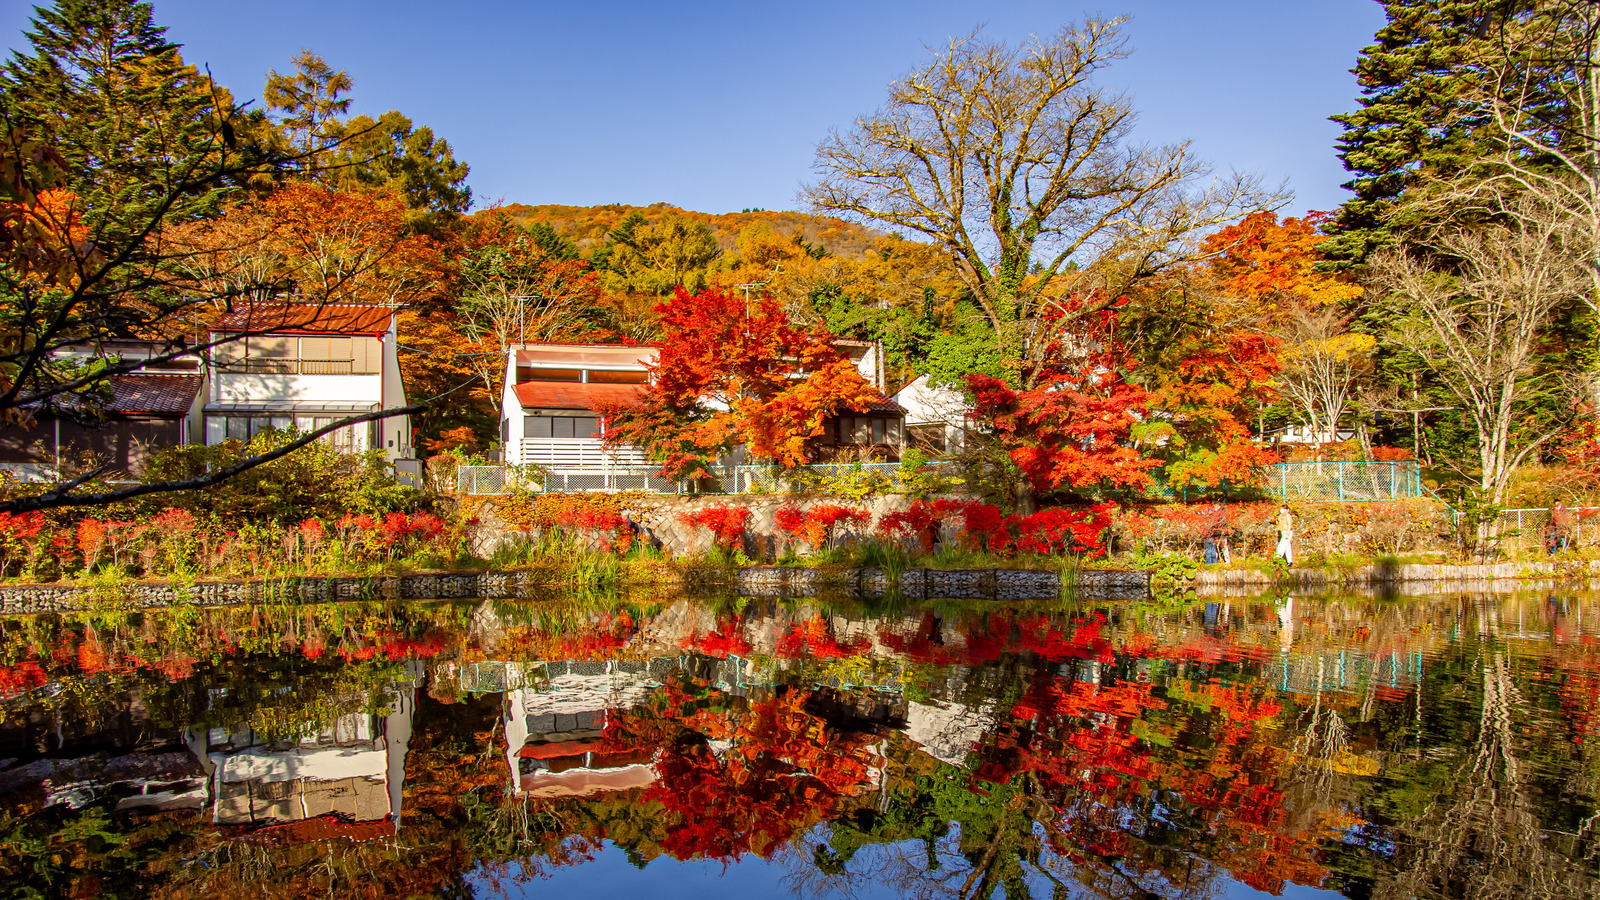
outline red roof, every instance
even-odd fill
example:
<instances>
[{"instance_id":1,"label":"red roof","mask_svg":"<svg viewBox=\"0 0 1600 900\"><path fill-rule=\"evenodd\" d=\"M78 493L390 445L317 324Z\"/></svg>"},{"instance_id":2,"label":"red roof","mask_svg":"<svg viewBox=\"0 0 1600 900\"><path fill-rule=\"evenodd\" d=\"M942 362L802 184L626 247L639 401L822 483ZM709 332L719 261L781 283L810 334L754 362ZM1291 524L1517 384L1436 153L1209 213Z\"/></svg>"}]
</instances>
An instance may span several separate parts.
<instances>
[{"instance_id":1,"label":"red roof","mask_svg":"<svg viewBox=\"0 0 1600 900\"><path fill-rule=\"evenodd\" d=\"M907 410L878 391L866 401L864 412L874 412L903 415Z\"/></svg>"},{"instance_id":2,"label":"red roof","mask_svg":"<svg viewBox=\"0 0 1600 900\"><path fill-rule=\"evenodd\" d=\"M182 415L188 412L200 388L202 379L200 375L162 375L131 374L113 376L109 379L112 396L104 408L105 412L136 415Z\"/></svg>"},{"instance_id":3,"label":"red roof","mask_svg":"<svg viewBox=\"0 0 1600 900\"><path fill-rule=\"evenodd\" d=\"M249 306L227 314L211 325L211 330L223 332L238 331L308 334L384 334L387 330L396 310L388 307L338 303L314 304L293 304L274 303Z\"/></svg>"},{"instance_id":4,"label":"red roof","mask_svg":"<svg viewBox=\"0 0 1600 900\"><path fill-rule=\"evenodd\" d=\"M525 408L576 409L594 410L598 405L610 403L630 403L638 401L645 386L636 384L616 384L561 382L535 382L518 383L514 389L520 405Z\"/></svg>"}]
</instances>

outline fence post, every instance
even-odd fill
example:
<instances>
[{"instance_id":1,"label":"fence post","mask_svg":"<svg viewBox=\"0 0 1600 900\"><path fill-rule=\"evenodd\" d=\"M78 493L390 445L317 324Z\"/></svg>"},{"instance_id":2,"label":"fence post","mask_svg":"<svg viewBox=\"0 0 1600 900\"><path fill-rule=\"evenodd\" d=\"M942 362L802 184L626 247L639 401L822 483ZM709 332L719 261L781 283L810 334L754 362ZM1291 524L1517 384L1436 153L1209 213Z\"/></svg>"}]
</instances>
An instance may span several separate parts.
<instances>
[{"instance_id":1,"label":"fence post","mask_svg":"<svg viewBox=\"0 0 1600 900\"><path fill-rule=\"evenodd\" d=\"M1345 462L1340 460L1337 464L1337 496L1340 501L1345 500L1344 483Z\"/></svg>"},{"instance_id":2,"label":"fence post","mask_svg":"<svg viewBox=\"0 0 1600 900\"><path fill-rule=\"evenodd\" d=\"M1396 477L1397 473L1394 461L1390 461L1390 477L1391 499L1399 499L1399 492Z\"/></svg>"},{"instance_id":3,"label":"fence post","mask_svg":"<svg viewBox=\"0 0 1600 900\"><path fill-rule=\"evenodd\" d=\"M1288 463L1279 463L1280 470L1281 488L1281 497L1285 502L1289 499L1287 487L1287 479Z\"/></svg>"}]
</instances>

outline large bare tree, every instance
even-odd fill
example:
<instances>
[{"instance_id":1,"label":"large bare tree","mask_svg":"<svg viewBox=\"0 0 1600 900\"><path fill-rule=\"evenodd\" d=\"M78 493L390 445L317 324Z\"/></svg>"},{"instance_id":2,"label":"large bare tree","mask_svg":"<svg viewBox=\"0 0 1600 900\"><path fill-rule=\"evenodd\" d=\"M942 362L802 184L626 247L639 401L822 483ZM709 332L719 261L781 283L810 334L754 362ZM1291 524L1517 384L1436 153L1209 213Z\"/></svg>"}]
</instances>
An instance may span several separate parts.
<instances>
[{"instance_id":1,"label":"large bare tree","mask_svg":"<svg viewBox=\"0 0 1600 900\"><path fill-rule=\"evenodd\" d=\"M848 215L924 236L951 254L1004 349L1016 360L1019 382L1031 386L1055 328L1071 328L1073 319L1117 298L1128 285L1191 256L1195 234L1281 201L1278 194L1261 190L1256 179L1238 175L1215 179L1186 143L1159 146L1137 143L1131 135L1137 117L1130 97L1095 84L1094 74L1128 54L1121 19L1095 17L1013 48L974 33L952 42L925 65L890 86L886 105L819 143L815 166L821 177L802 194L819 211Z\"/></svg>"},{"instance_id":2,"label":"large bare tree","mask_svg":"<svg viewBox=\"0 0 1600 900\"><path fill-rule=\"evenodd\" d=\"M1395 248L1376 255L1370 263L1374 282L1398 298L1389 337L1393 344L1412 353L1454 398L1473 428L1478 456L1476 479L1487 501L1503 504L1515 470L1571 422L1564 417L1535 419L1527 415L1530 402L1553 392L1572 401L1560 405L1573 410L1584 389L1580 381L1536 365L1554 311L1584 296L1588 286L1587 264L1570 247L1568 221L1562 212L1526 195L1507 205L1517 212L1502 223L1441 228L1433 238L1412 248Z\"/></svg>"}]
</instances>

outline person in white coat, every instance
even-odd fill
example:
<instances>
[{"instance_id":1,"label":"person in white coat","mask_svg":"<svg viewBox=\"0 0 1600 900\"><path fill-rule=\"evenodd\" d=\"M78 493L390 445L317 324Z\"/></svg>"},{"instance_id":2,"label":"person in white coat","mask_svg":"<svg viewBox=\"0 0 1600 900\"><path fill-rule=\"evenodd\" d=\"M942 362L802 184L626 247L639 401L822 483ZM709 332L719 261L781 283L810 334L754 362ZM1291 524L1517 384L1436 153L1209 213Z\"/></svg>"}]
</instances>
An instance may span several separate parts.
<instances>
[{"instance_id":1,"label":"person in white coat","mask_svg":"<svg viewBox=\"0 0 1600 900\"><path fill-rule=\"evenodd\" d=\"M1278 517L1279 540L1274 555L1283 558L1288 565L1294 565L1293 532L1293 521L1289 506L1286 502L1281 508Z\"/></svg>"}]
</instances>

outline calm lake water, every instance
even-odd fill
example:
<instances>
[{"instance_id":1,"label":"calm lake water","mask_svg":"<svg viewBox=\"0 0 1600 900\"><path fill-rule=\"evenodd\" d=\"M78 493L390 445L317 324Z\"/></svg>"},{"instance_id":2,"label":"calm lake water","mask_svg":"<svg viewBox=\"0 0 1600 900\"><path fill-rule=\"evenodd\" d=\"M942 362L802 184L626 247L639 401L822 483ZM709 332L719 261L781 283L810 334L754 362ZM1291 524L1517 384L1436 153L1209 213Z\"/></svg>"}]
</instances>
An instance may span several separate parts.
<instances>
[{"instance_id":1,"label":"calm lake water","mask_svg":"<svg viewBox=\"0 0 1600 900\"><path fill-rule=\"evenodd\" d=\"M542 602L343 604L0 618L0 897L668 897L753 896L1129 898L1180 897L1524 898L1600 896L1600 596L1525 594L1418 599L1280 598L1182 606L959 603L869 607L843 603L556 596Z\"/></svg>"}]
</instances>

